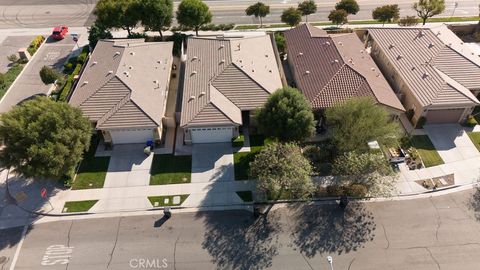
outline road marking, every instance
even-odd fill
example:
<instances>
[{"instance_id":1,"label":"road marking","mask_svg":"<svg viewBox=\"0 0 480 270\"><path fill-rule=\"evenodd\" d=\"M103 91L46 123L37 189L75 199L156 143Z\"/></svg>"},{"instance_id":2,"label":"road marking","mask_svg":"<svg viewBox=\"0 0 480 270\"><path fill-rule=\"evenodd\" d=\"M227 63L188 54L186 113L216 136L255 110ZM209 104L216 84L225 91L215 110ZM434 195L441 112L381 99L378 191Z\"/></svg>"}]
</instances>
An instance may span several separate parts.
<instances>
[{"instance_id":1,"label":"road marking","mask_svg":"<svg viewBox=\"0 0 480 270\"><path fill-rule=\"evenodd\" d=\"M24 241L29 224L25 224L27 225L24 225L24 228L22 232L21 239L18 245L10 266L9 270L14 270L19 254Z\"/></svg>"},{"instance_id":2,"label":"road marking","mask_svg":"<svg viewBox=\"0 0 480 270\"><path fill-rule=\"evenodd\" d=\"M65 265L63 264L68 264L70 259L73 252L73 247L62 245L52 245L46 248L45 254L42 259L41 264L43 266L49 266L58 264Z\"/></svg>"}]
</instances>

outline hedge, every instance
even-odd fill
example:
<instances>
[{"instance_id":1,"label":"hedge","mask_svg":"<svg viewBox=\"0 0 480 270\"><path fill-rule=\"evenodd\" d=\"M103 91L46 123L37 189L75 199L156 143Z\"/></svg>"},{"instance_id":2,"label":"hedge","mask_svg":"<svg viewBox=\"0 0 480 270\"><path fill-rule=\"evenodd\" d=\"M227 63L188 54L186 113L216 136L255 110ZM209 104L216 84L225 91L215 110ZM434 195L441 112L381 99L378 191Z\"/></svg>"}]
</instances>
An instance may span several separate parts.
<instances>
[{"instance_id":1,"label":"hedge","mask_svg":"<svg viewBox=\"0 0 480 270\"><path fill-rule=\"evenodd\" d=\"M67 81L61 91L58 100L61 101L67 101L67 98L72 89L71 89L73 85L74 81L74 77L79 74L80 71L82 67L82 64L78 63L75 68L73 72L68 76Z\"/></svg>"},{"instance_id":2,"label":"hedge","mask_svg":"<svg viewBox=\"0 0 480 270\"><path fill-rule=\"evenodd\" d=\"M46 38L41 35L37 35L32 41L27 49L27 50L32 57Z\"/></svg>"}]
</instances>

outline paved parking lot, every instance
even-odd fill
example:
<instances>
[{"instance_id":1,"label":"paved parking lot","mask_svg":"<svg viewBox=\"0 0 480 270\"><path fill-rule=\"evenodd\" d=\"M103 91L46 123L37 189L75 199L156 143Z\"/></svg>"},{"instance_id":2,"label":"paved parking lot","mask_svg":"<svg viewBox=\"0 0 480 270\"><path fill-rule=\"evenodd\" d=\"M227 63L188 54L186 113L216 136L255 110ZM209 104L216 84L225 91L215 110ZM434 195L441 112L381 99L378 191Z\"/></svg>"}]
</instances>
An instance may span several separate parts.
<instances>
[{"instance_id":1,"label":"paved parking lot","mask_svg":"<svg viewBox=\"0 0 480 270\"><path fill-rule=\"evenodd\" d=\"M12 86L4 97L0 100L0 113L5 112L20 102L34 95L47 94L49 87L41 81L39 74L40 69L44 66L51 66L60 70L74 47L75 43L69 35L64 40L56 42L52 41L48 41L39 49Z\"/></svg>"},{"instance_id":2,"label":"paved parking lot","mask_svg":"<svg viewBox=\"0 0 480 270\"><path fill-rule=\"evenodd\" d=\"M11 62L6 58L11 55L15 53L18 57L18 50L21 48L27 48L31 42L36 36L7 36L3 41L0 46L0 73L5 73L10 68Z\"/></svg>"}]
</instances>

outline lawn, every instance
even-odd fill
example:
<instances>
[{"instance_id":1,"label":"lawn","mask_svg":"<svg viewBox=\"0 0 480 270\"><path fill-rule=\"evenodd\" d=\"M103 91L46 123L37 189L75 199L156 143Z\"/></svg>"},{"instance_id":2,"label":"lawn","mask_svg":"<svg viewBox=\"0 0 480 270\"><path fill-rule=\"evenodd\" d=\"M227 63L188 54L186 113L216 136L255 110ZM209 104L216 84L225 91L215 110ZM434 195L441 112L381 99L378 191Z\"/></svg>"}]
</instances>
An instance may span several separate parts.
<instances>
[{"instance_id":1,"label":"lawn","mask_svg":"<svg viewBox=\"0 0 480 270\"><path fill-rule=\"evenodd\" d=\"M234 164L235 180L248 180L249 165L254 159L257 153L262 150L265 144L271 143L271 140L267 138L267 139L262 135L250 135L250 146L251 152L238 152L234 153Z\"/></svg>"},{"instance_id":2,"label":"lawn","mask_svg":"<svg viewBox=\"0 0 480 270\"><path fill-rule=\"evenodd\" d=\"M252 202L253 200L252 192L250 191L238 191L236 192L239 197L245 202Z\"/></svg>"},{"instance_id":3,"label":"lawn","mask_svg":"<svg viewBox=\"0 0 480 270\"><path fill-rule=\"evenodd\" d=\"M471 140L474 144L479 152L480 150L480 132L467 132L467 133Z\"/></svg>"},{"instance_id":4,"label":"lawn","mask_svg":"<svg viewBox=\"0 0 480 270\"><path fill-rule=\"evenodd\" d=\"M418 135L416 136L412 136L411 140L412 146L416 148L424 163L425 167L430 167L439 165L444 164L443 160L442 159L433 145L431 141L427 135Z\"/></svg>"},{"instance_id":5,"label":"lawn","mask_svg":"<svg viewBox=\"0 0 480 270\"><path fill-rule=\"evenodd\" d=\"M103 188L104 183L109 164L110 157L88 157L81 161L80 167L78 171L74 181L72 185L72 190L83 189Z\"/></svg>"},{"instance_id":6,"label":"lawn","mask_svg":"<svg viewBox=\"0 0 480 270\"><path fill-rule=\"evenodd\" d=\"M162 155L154 155L154 156L150 173L151 173L150 184L151 185L177 184L184 183L191 183L191 172L192 160L191 156L175 156L172 154L164 154Z\"/></svg>"},{"instance_id":7,"label":"lawn","mask_svg":"<svg viewBox=\"0 0 480 270\"><path fill-rule=\"evenodd\" d=\"M243 147L244 143L244 135L240 135L240 136L236 138L233 140L232 141L232 147L236 148L239 147Z\"/></svg>"},{"instance_id":8,"label":"lawn","mask_svg":"<svg viewBox=\"0 0 480 270\"><path fill-rule=\"evenodd\" d=\"M4 83L0 83L0 98L4 96L4 95L24 68L24 64L16 64L8 70L5 74L1 75L1 80Z\"/></svg>"},{"instance_id":9,"label":"lawn","mask_svg":"<svg viewBox=\"0 0 480 270\"><path fill-rule=\"evenodd\" d=\"M62 212L72 213L73 212L85 212L89 210L98 200L87 200L83 201L73 201L65 202L63 211Z\"/></svg>"},{"instance_id":10,"label":"lawn","mask_svg":"<svg viewBox=\"0 0 480 270\"><path fill-rule=\"evenodd\" d=\"M152 206L157 207L174 206L178 206L182 204L186 199L189 195L187 194L181 194L183 195L178 195L158 196L149 196L148 198L152 205ZM180 203L176 204L173 203L173 197L177 197L175 196L180 196ZM168 197L168 203L165 203L165 199L167 199ZM158 205L155 205L155 203L158 203Z\"/></svg>"}]
</instances>

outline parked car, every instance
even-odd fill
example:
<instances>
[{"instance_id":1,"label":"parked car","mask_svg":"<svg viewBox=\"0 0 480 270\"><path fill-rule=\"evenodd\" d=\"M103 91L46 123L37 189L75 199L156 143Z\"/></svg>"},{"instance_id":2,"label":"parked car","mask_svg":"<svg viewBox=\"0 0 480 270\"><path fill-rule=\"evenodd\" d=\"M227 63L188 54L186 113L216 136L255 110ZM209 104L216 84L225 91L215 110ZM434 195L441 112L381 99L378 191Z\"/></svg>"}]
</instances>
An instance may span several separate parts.
<instances>
[{"instance_id":1,"label":"parked car","mask_svg":"<svg viewBox=\"0 0 480 270\"><path fill-rule=\"evenodd\" d=\"M64 39L68 32L68 27L66 26L58 26L54 28L52 32L52 38L56 40L60 40Z\"/></svg>"}]
</instances>

